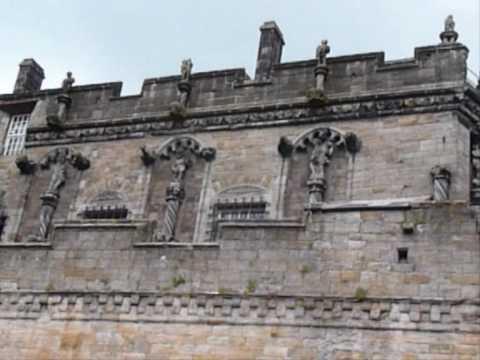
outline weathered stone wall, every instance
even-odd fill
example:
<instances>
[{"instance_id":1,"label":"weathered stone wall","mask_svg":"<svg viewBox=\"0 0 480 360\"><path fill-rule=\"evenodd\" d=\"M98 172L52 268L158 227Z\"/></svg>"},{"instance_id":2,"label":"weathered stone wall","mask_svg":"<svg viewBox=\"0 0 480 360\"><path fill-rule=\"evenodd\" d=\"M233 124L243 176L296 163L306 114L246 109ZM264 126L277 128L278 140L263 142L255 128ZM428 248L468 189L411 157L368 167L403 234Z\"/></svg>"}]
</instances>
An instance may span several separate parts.
<instances>
[{"instance_id":1,"label":"weathered stone wall","mask_svg":"<svg viewBox=\"0 0 480 360\"><path fill-rule=\"evenodd\" d=\"M178 100L180 76L146 79L140 95L120 97L121 82L0 96L0 135L5 136L10 114L31 112L31 125L27 137L27 156L36 165L32 174L21 174L12 157L0 157L0 187L4 192L1 210L7 217L0 244L0 321L2 329L0 357L19 359L281 359L377 359L421 360L442 359L475 360L480 357L480 250L477 207L470 204L472 190L480 171L472 160L471 134L478 134L480 96L465 83L467 49L458 43L416 49L413 59L385 62L383 53L327 58L328 75L323 96L310 98L318 62L312 60L279 64L276 58L270 73L262 73L261 80L250 80L243 69L196 73L181 84L192 88L188 102L179 114L172 113L172 103ZM69 147L72 155L65 164L65 185L60 190L47 237L31 243L28 236L38 234L45 194L54 170L41 165L44 158L58 147ZM327 184L323 201L312 201L310 194L314 145L303 140L321 128L340 136L321 181ZM258 218L215 218L220 200L229 207L260 202L266 211ZM449 199L433 199L432 169L436 166L449 169ZM60 126L45 121L61 93L73 102ZM176 233L173 239L161 238L164 219L175 212ZM180 175L174 167L178 159L188 158L186 169ZM80 154L89 161L88 166L74 165ZM167 205L167 198L177 201L178 211ZM92 219L87 216L89 209L97 209ZM111 208L125 212L114 217Z\"/></svg>"},{"instance_id":2,"label":"weathered stone wall","mask_svg":"<svg viewBox=\"0 0 480 360\"><path fill-rule=\"evenodd\" d=\"M188 360L213 360L217 359L242 360L250 359L273 360L283 359L302 360L326 359L339 360L432 360L476 360L480 354L480 336L473 334L455 334L431 332L381 330L377 331L366 330L278 326L248 326L173 324L141 324L125 322L71 321L67 323L58 321L2 320L0 357L7 358L38 360L71 359L80 360L100 359L105 360L115 359Z\"/></svg>"}]
</instances>

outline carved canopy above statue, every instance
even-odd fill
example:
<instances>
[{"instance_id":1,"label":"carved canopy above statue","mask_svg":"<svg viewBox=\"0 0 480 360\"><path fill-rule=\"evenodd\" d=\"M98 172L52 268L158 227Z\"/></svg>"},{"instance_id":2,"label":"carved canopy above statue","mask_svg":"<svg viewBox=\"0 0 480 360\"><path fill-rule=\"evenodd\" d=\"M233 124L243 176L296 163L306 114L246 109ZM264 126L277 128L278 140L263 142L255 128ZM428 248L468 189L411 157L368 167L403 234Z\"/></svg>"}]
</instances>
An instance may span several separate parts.
<instances>
[{"instance_id":1,"label":"carved canopy above statue","mask_svg":"<svg viewBox=\"0 0 480 360\"><path fill-rule=\"evenodd\" d=\"M145 147L141 147L142 157L141 155L143 161L146 166L151 165L157 158L170 160L172 154L179 154L187 151L196 156L202 158L207 161L212 161L215 157L216 152L214 148L204 147L194 138L186 136L177 137L170 140L157 149L148 149Z\"/></svg>"}]
</instances>

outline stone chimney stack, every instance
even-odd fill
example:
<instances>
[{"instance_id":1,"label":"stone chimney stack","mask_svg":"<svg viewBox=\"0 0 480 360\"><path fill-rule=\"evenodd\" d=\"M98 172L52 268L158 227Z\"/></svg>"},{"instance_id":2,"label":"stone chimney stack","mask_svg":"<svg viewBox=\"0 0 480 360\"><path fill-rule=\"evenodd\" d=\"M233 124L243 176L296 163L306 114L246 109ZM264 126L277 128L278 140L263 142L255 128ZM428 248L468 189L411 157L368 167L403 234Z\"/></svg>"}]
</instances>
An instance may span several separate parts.
<instances>
[{"instance_id":1,"label":"stone chimney stack","mask_svg":"<svg viewBox=\"0 0 480 360\"><path fill-rule=\"evenodd\" d=\"M255 75L255 80L260 81L269 79L271 74L272 69L275 64L279 64L281 60L282 49L285 43L281 32L277 24L273 21L267 21L260 28L261 33Z\"/></svg>"},{"instance_id":2,"label":"stone chimney stack","mask_svg":"<svg viewBox=\"0 0 480 360\"><path fill-rule=\"evenodd\" d=\"M16 81L14 90L14 94L32 93L41 89L41 85L44 78L45 78L43 69L33 58L29 58L22 61L19 66L19 70Z\"/></svg>"}]
</instances>

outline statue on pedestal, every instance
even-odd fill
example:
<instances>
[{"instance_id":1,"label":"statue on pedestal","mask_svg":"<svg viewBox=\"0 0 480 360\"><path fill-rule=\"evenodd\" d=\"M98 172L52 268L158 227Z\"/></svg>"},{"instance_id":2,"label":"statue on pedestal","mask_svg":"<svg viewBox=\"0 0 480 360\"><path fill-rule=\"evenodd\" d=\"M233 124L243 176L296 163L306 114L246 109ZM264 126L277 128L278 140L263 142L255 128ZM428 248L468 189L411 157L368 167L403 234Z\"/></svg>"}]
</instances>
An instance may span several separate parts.
<instances>
[{"instance_id":1,"label":"statue on pedestal","mask_svg":"<svg viewBox=\"0 0 480 360\"><path fill-rule=\"evenodd\" d=\"M316 54L317 62L317 66L321 65L322 66L326 66L326 60L327 56L330 52L330 48L328 44L328 40L322 40L320 45L317 47Z\"/></svg>"},{"instance_id":2,"label":"statue on pedestal","mask_svg":"<svg viewBox=\"0 0 480 360\"><path fill-rule=\"evenodd\" d=\"M182 61L181 66L181 80L184 81L190 81L193 65L193 63L191 59L190 58Z\"/></svg>"},{"instance_id":3,"label":"statue on pedestal","mask_svg":"<svg viewBox=\"0 0 480 360\"><path fill-rule=\"evenodd\" d=\"M72 89L74 82L75 84L75 80L72 76L72 72L68 71L70 72L67 72L67 77L63 80L62 84L62 88L65 93L68 93Z\"/></svg>"}]
</instances>

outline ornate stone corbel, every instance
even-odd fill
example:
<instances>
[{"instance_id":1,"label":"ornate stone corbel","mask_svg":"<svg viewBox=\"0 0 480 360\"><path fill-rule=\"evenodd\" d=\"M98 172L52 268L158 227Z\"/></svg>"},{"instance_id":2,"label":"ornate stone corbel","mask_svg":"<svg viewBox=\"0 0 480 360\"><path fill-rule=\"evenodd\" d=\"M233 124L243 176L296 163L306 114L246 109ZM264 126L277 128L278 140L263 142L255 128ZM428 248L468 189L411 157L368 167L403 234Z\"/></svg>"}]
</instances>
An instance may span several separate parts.
<instances>
[{"instance_id":1,"label":"ornate stone corbel","mask_svg":"<svg viewBox=\"0 0 480 360\"><path fill-rule=\"evenodd\" d=\"M287 158L291 156L293 152L294 148L294 147L291 141L286 137L282 136L280 139L278 146L278 150L281 155L283 158Z\"/></svg>"},{"instance_id":2,"label":"ornate stone corbel","mask_svg":"<svg viewBox=\"0 0 480 360\"><path fill-rule=\"evenodd\" d=\"M170 115L175 118L181 119L186 116L187 109L192 87L191 82L191 78L193 63L190 59L186 59L182 61L181 68L181 79L177 85L177 101L173 102L170 106Z\"/></svg>"},{"instance_id":3,"label":"ornate stone corbel","mask_svg":"<svg viewBox=\"0 0 480 360\"><path fill-rule=\"evenodd\" d=\"M36 163L28 158L27 155L22 155L16 158L16 165L19 170L21 174L28 175L30 175L34 173L36 169Z\"/></svg>"},{"instance_id":4,"label":"ornate stone corbel","mask_svg":"<svg viewBox=\"0 0 480 360\"><path fill-rule=\"evenodd\" d=\"M90 164L89 160L79 153L75 152L68 148L61 147L51 150L40 163L41 170L51 170L51 175L47 190L40 196L42 202L39 217L40 224L37 234L30 235L27 240L31 242L43 242L47 239L51 222L59 201L61 190L67 180L67 165L69 164L78 170L85 170L89 168Z\"/></svg>"},{"instance_id":5,"label":"ornate stone corbel","mask_svg":"<svg viewBox=\"0 0 480 360\"><path fill-rule=\"evenodd\" d=\"M433 193L432 198L435 201L447 201L449 198L450 183L451 175L450 171L446 168L438 165L431 169L430 173L432 180Z\"/></svg>"},{"instance_id":6,"label":"ornate stone corbel","mask_svg":"<svg viewBox=\"0 0 480 360\"><path fill-rule=\"evenodd\" d=\"M444 30L440 35L440 38L442 42L442 44L449 44L456 43L458 39L459 35L458 34L455 30L455 23L453 17L453 15L450 15L445 19Z\"/></svg>"},{"instance_id":7,"label":"ornate stone corbel","mask_svg":"<svg viewBox=\"0 0 480 360\"><path fill-rule=\"evenodd\" d=\"M47 114L47 124L51 127L58 130L62 129L66 121L67 112L71 105L72 100L69 94L75 81L73 77L71 72L67 72L67 77L62 81L62 87L63 93L57 96L56 101L56 106L49 111L49 114Z\"/></svg>"}]
</instances>

